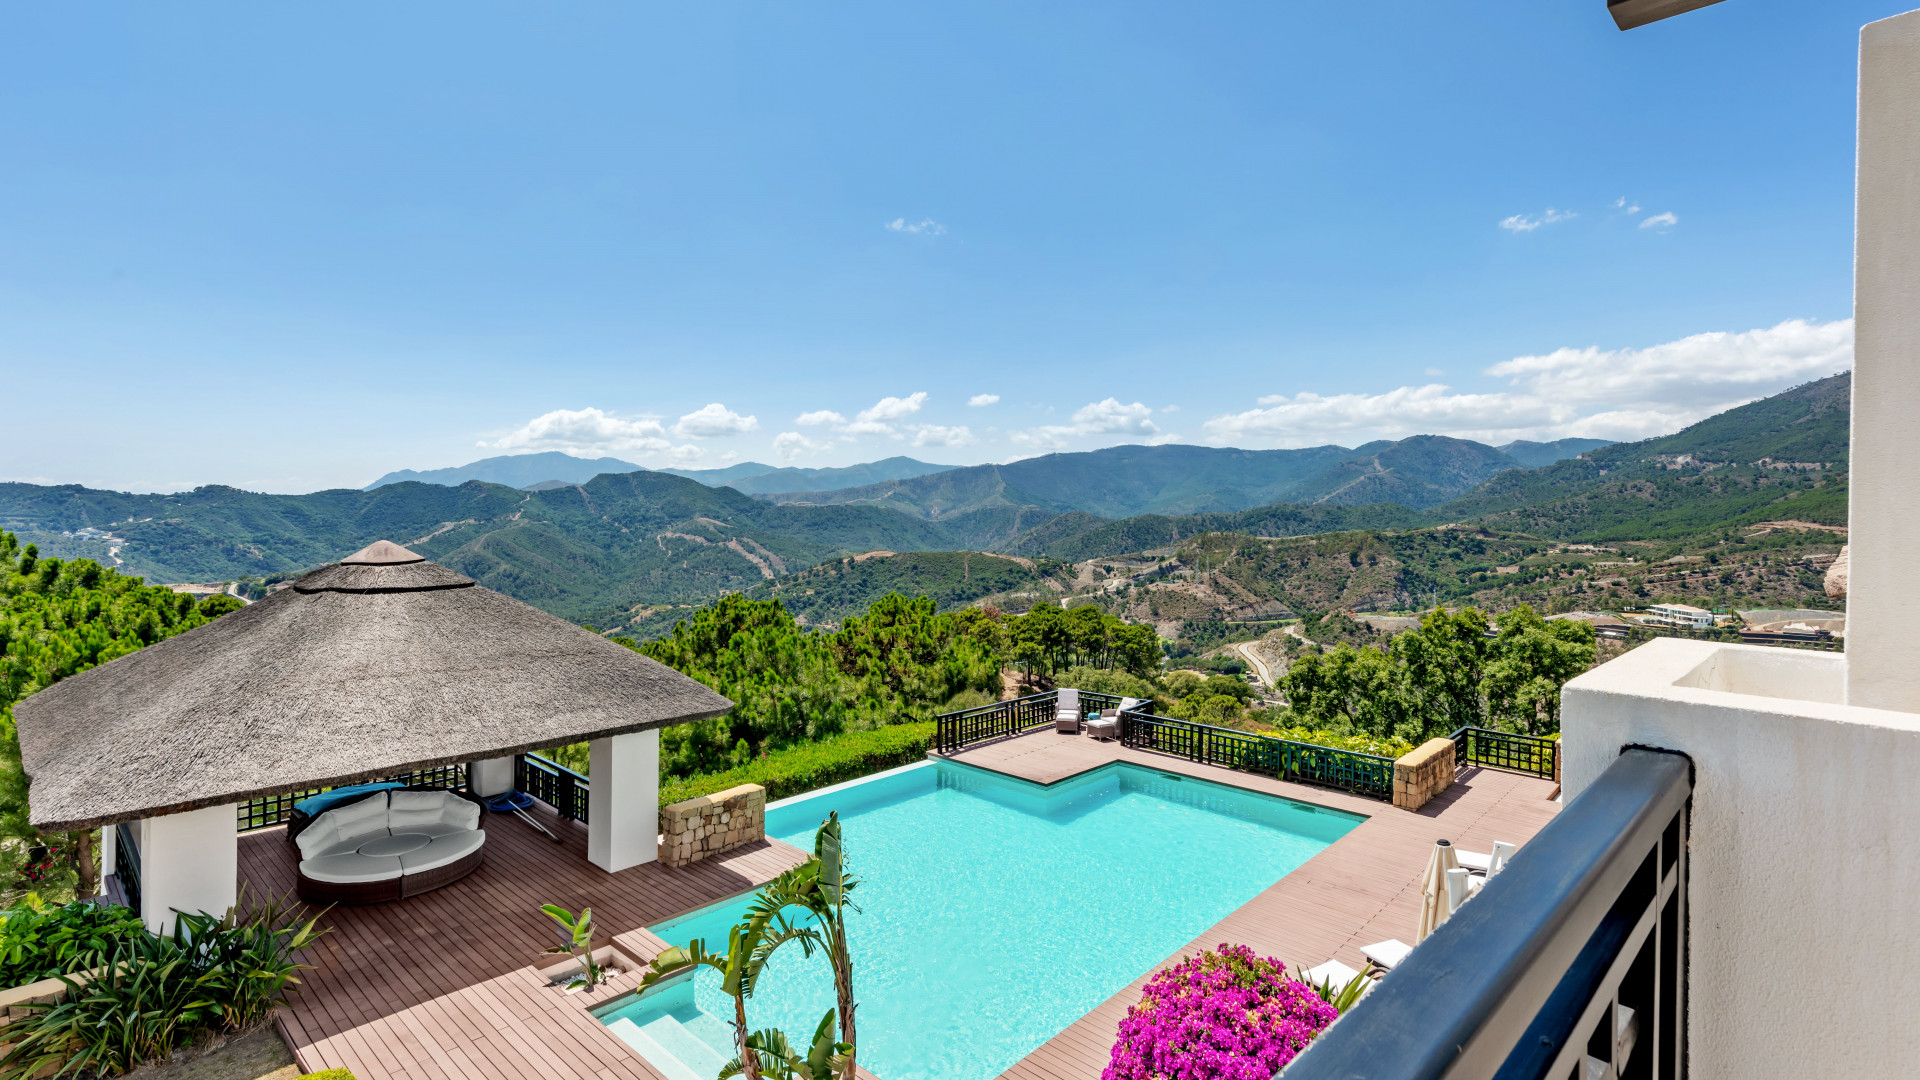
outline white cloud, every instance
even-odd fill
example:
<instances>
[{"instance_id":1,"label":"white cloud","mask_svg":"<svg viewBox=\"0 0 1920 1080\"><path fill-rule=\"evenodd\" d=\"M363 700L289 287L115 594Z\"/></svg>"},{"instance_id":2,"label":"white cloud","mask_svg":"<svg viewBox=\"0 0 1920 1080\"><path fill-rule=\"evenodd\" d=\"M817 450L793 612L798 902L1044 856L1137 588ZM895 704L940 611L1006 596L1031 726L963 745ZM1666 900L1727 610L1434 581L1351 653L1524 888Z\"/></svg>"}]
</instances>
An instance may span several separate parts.
<instances>
[{"instance_id":1,"label":"white cloud","mask_svg":"<svg viewBox=\"0 0 1920 1080\"><path fill-rule=\"evenodd\" d=\"M1353 393L1325 396L1308 392L1261 397L1256 409L1213 417L1203 426L1210 440L1219 443L1299 446L1333 442L1354 443L1426 433L1450 435L1498 444L1518 438L1549 439L1571 436L1636 439L1675 431L1706 416L1852 366L1852 320L1823 323L1791 320L1766 329L1701 334L1642 349L1563 348L1547 354L1518 357L1486 367L1483 374L1506 380L1510 390L1462 394L1443 384L1401 387L1381 394Z\"/></svg>"},{"instance_id":2,"label":"white cloud","mask_svg":"<svg viewBox=\"0 0 1920 1080\"><path fill-rule=\"evenodd\" d=\"M857 413L853 422L841 425L837 428L841 433L849 435L876 434L899 437L894 423L920 410L929 396L926 392L916 392L904 398L890 396L882 399L873 406Z\"/></svg>"},{"instance_id":3,"label":"white cloud","mask_svg":"<svg viewBox=\"0 0 1920 1080\"><path fill-rule=\"evenodd\" d=\"M795 422L801 425L814 426L825 424L845 424L845 417L841 414L831 410L818 410L804 413L797 417Z\"/></svg>"},{"instance_id":4,"label":"white cloud","mask_svg":"<svg viewBox=\"0 0 1920 1080\"><path fill-rule=\"evenodd\" d=\"M1620 211L1629 216L1637 214L1643 209L1637 204L1630 204L1626 197L1621 197L1612 204L1613 208Z\"/></svg>"},{"instance_id":5,"label":"white cloud","mask_svg":"<svg viewBox=\"0 0 1920 1080\"><path fill-rule=\"evenodd\" d=\"M1116 398L1111 397L1082 407L1073 414L1071 424L1048 425L1013 433L1009 437L1017 444L1036 449L1062 449L1072 438L1106 434L1118 434L1144 437L1151 441L1161 438L1161 433L1151 420L1152 408L1140 402L1122 404Z\"/></svg>"},{"instance_id":6,"label":"white cloud","mask_svg":"<svg viewBox=\"0 0 1920 1080\"><path fill-rule=\"evenodd\" d=\"M710 403L700 409L682 416L672 429L674 435L683 438L706 438L739 434L757 430L759 425L756 416L743 416L727 408L722 403Z\"/></svg>"},{"instance_id":7,"label":"white cloud","mask_svg":"<svg viewBox=\"0 0 1920 1080\"><path fill-rule=\"evenodd\" d=\"M772 447L775 453L786 460L792 461L808 453L817 453L828 449L833 445L831 440L816 441L794 431L787 431L776 435L772 442Z\"/></svg>"},{"instance_id":8,"label":"white cloud","mask_svg":"<svg viewBox=\"0 0 1920 1080\"><path fill-rule=\"evenodd\" d=\"M1569 220L1578 216L1576 212L1559 210L1549 207L1539 218L1528 215L1514 215L1501 220L1498 224L1501 228L1514 232L1530 232L1543 226Z\"/></svg>"},{"instance_id":9,"label":"white cloud","mask_svg":"<svg viewBox=\"0 0 1920 1080\"><path fill-rule=\"evenodd\" d=\"M913 426L912 445L919 447L931 446L950 447L963 447L977 443L977 439L966 425L949 427L929 424L922 424Z\"/></svg>"},{"instance_id":10,"label":"white cloud","mask_svg":"<svg viewBox=\"0 0 1920 1080\"><path fill-rule=\"evenodd\" d=\"M1427 367L1424 372L1428 377L1439 377L1445 374L1444 370L1434 367Z\"/></svg>"},{"instance_id":11,"label":"white cloud","mask_svg":"<svg viewBox=\"0 0 1920 1080\"><path fill-rule=\"evenodd\" d=\"M886 223L885 228L890 231L917 235L938 236L946 234L947 228L928 216L916 221L909 221L902 216Z\"/></svg>"},{"instance_id":12,"label":"white cloud","mask_svg":"<svg viewBox=\"0 0 1920 1080\"><path fill-rule=\"evenodd\" d=\"M496 440L479 442L477 446L516 454L556 450L591 459L621 453L685 462L699 458L704 451L689 444L674 445L662 424L654 417L622 418L592 407L579 410L555 410L541 415Z\"/></svg>"},{"instance_id":13,"label":"white cloud","mask_svg":"<svg viewBox=\"0 0 1920 1080\"><path fill-rule=\"evenodd\" d=\"M969 397L967 404L971 407L984 407L996 404L1001 400L999 394L983 393Z\"/></svg>"},{"instance_id":14,"label":"white cloud","mask_svg":"<svg viewBox=\"0 0 1920 1080\"><path fill-rule=\"evenodd\" d=\"M1647 217L1639 223L1639 228L1644 229L1653 228L1666 229L1676 225L1679 220L1675 214L1669 211Z\"/></svg>"},{"instance_id":15,"label":"white cloud","mask_svg":"<svg viewBox=\"0 0 1920 1080\"><path fill-rule=\"evenodd\" d=\"M1161 407L1160 412L1165 413L1171 413L1180 411L1181 407L1175 403Z\"/></svg>"}]
</instances>

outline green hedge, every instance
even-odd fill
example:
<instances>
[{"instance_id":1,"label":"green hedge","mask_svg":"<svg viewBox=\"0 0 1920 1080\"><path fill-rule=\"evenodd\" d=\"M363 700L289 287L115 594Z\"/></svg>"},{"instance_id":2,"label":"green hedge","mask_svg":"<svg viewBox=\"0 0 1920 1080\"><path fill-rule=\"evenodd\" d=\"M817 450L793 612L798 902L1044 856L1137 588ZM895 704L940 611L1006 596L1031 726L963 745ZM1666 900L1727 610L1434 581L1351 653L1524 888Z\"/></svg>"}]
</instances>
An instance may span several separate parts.
<instances>
[{"instance_id":1,"label":"green hedge","mask_svg":"<svg viewBox=\"0 0 1920 1080\"><path fill-rule=\"evenodd\" d=\"M922 760L930 748L937 724L931 721L891 725L877 729L843 734L815 743L803 744L772 752L741 767L721 772L662 781L660 803L666 805L718 792L742 784L754 783L766 788L768 800L784 798Z\"/></svg>"},{"instance_id":2,"label":"green hedge","mask_svg":"<svg viewBox=\"0 0 1920 1080\"><path fill-rule=\"evenodd\" d=\"M1359 753L1397 758L1411 752L1416 746L1402 739L1364 734L1343 734L1313 730L1302 727L1283 727L1263 732L1273 737Z\"/></svg>"}]
</instances>

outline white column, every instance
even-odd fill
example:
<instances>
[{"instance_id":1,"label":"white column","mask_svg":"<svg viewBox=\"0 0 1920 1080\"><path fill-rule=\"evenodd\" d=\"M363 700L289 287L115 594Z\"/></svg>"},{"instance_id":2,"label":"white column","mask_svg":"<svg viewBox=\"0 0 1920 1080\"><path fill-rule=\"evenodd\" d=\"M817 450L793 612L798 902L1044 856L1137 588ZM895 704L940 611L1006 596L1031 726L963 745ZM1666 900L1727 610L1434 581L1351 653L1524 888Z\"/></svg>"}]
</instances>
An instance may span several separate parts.
<instances>
[{"instance_id":1,"label":"white column","mask_svg":"<svg viewBox=\"0 0 1920 1080\"><path fill-rule=\"evenodd\" d=\"M1861 32L1857 182L1855 317L1855 366L1852 397L1847 661L1849 705L1920 712L1920 579L1910 546L1920 534L1920 122L1920 12L1912 12L1868 25Z\"/></svg>"},{"instance_id":2,"label":"white column","mask_svg":"<svg viewBox=\"0 0 1920 1080\"><path fill-rule=\"evenodd\" d=\"M658 848L659 794L659 741L657 729L594 740L589 743L588 859L610 873L656 860Z\"/></svg>"},{"instance_id":3,"label":"white column","mask_svg":"<svg viewBox=\"0 0 1920 1080\"><path fill-rule=\"evenodd\" d=\"M142 917L151 931L164 934L172 931L175 912L223 914L237 902L237 805L231 804L145 819L140 854Z\"/></svg>"},{"instance_id":4,"label":"white column","mask_svg":"<svg viewBox=\"0 0 1920 1080\"><path fill-rule=\"evenodd\" d=\"M98 846L98 872L101 879L117 872L117 847L118 827L112 823L100 828L100 842Z\"/></svg>"}]
</instances>

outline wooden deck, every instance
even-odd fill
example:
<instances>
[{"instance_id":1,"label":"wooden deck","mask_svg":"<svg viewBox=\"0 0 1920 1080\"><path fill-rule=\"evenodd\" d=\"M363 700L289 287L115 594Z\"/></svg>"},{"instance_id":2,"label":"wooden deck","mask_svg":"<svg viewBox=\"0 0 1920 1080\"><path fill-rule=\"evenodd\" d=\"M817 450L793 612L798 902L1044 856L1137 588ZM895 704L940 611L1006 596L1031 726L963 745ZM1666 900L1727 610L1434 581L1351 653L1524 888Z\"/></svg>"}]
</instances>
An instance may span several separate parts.
<instances>
[{"instance_id":1,"label":"wooden deck","mask_svg":"<svg viewBox=\"0 0 1920 1080\"><path fill-rule=\"evenodd\" d=\"M1240 944L1294 965L1312 966L1332 958L1363 969L1362 946L1392 938L1415 942L1421 897L1420 879L1435 841L1444 837L1468 850L1487 852L1495 839L1524 845L1558 812L1552 782L1485 769L1466 769L1447 792L1415 813L1385 803L1312 786L1278 781L1086 738L1042 731L972 747L949 758L1042 783L1052 783L1118 759L1369 816L1363 823L1155 967L1220 943ZM1108 1063L1118 1024L1150 975L1151 970L1006 1071L1002 1080L1096 1080Z\"/></svg>"},{"instance_id":2,"label":"wooden deck","mask_svg":"<svg viewBox=\"0 0 1920 1080\"><path fill-rule=\"evenodd\" d=\"M803 860L802 852L770 840L681 869L649 864L610 875L586 861L586 829L543 816L564 841L558 845L515 818L489 813L485 863L473 875L431 894L383 904L331 909L320 922L331 929L303 959L312 966L279 1015L281 1030L304 1072L343 1066L361 1080L570 1080L580 1078L663 1080L642 1058L585 1012L586 998L552 990L533 970L562 960L541 953L558 942L557 930L538 906L592 907L600 944L649 924L752 889ZM280 827L246 834L240 840L240 876L249 899L292 894L297 855ZM593 996L603 1002L639 982L631 973Z\"/></svg>"}]
</instances>

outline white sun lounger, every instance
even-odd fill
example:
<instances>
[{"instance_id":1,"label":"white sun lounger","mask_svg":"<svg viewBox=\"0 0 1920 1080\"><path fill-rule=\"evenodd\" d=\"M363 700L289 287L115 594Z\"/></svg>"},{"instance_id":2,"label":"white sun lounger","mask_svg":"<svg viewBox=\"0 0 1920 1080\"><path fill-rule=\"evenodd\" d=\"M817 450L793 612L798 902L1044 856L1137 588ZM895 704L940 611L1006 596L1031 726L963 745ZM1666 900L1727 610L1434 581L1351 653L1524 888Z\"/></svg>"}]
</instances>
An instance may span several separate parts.
<instances>
[{"instance_id":1,"label":"white sun lounger","mask_svg":"<svg viewBox=\"0 0 1920 1080\"><path fill-rule=\"evenodd\" d=\"M1412 947L1397 939L1389 939L1382 942L1362 947L1361 952L1370 961L1385 970L1390 970L1405 959L1408 954L1412 951Z\"/></svg>"}]
</instances>

